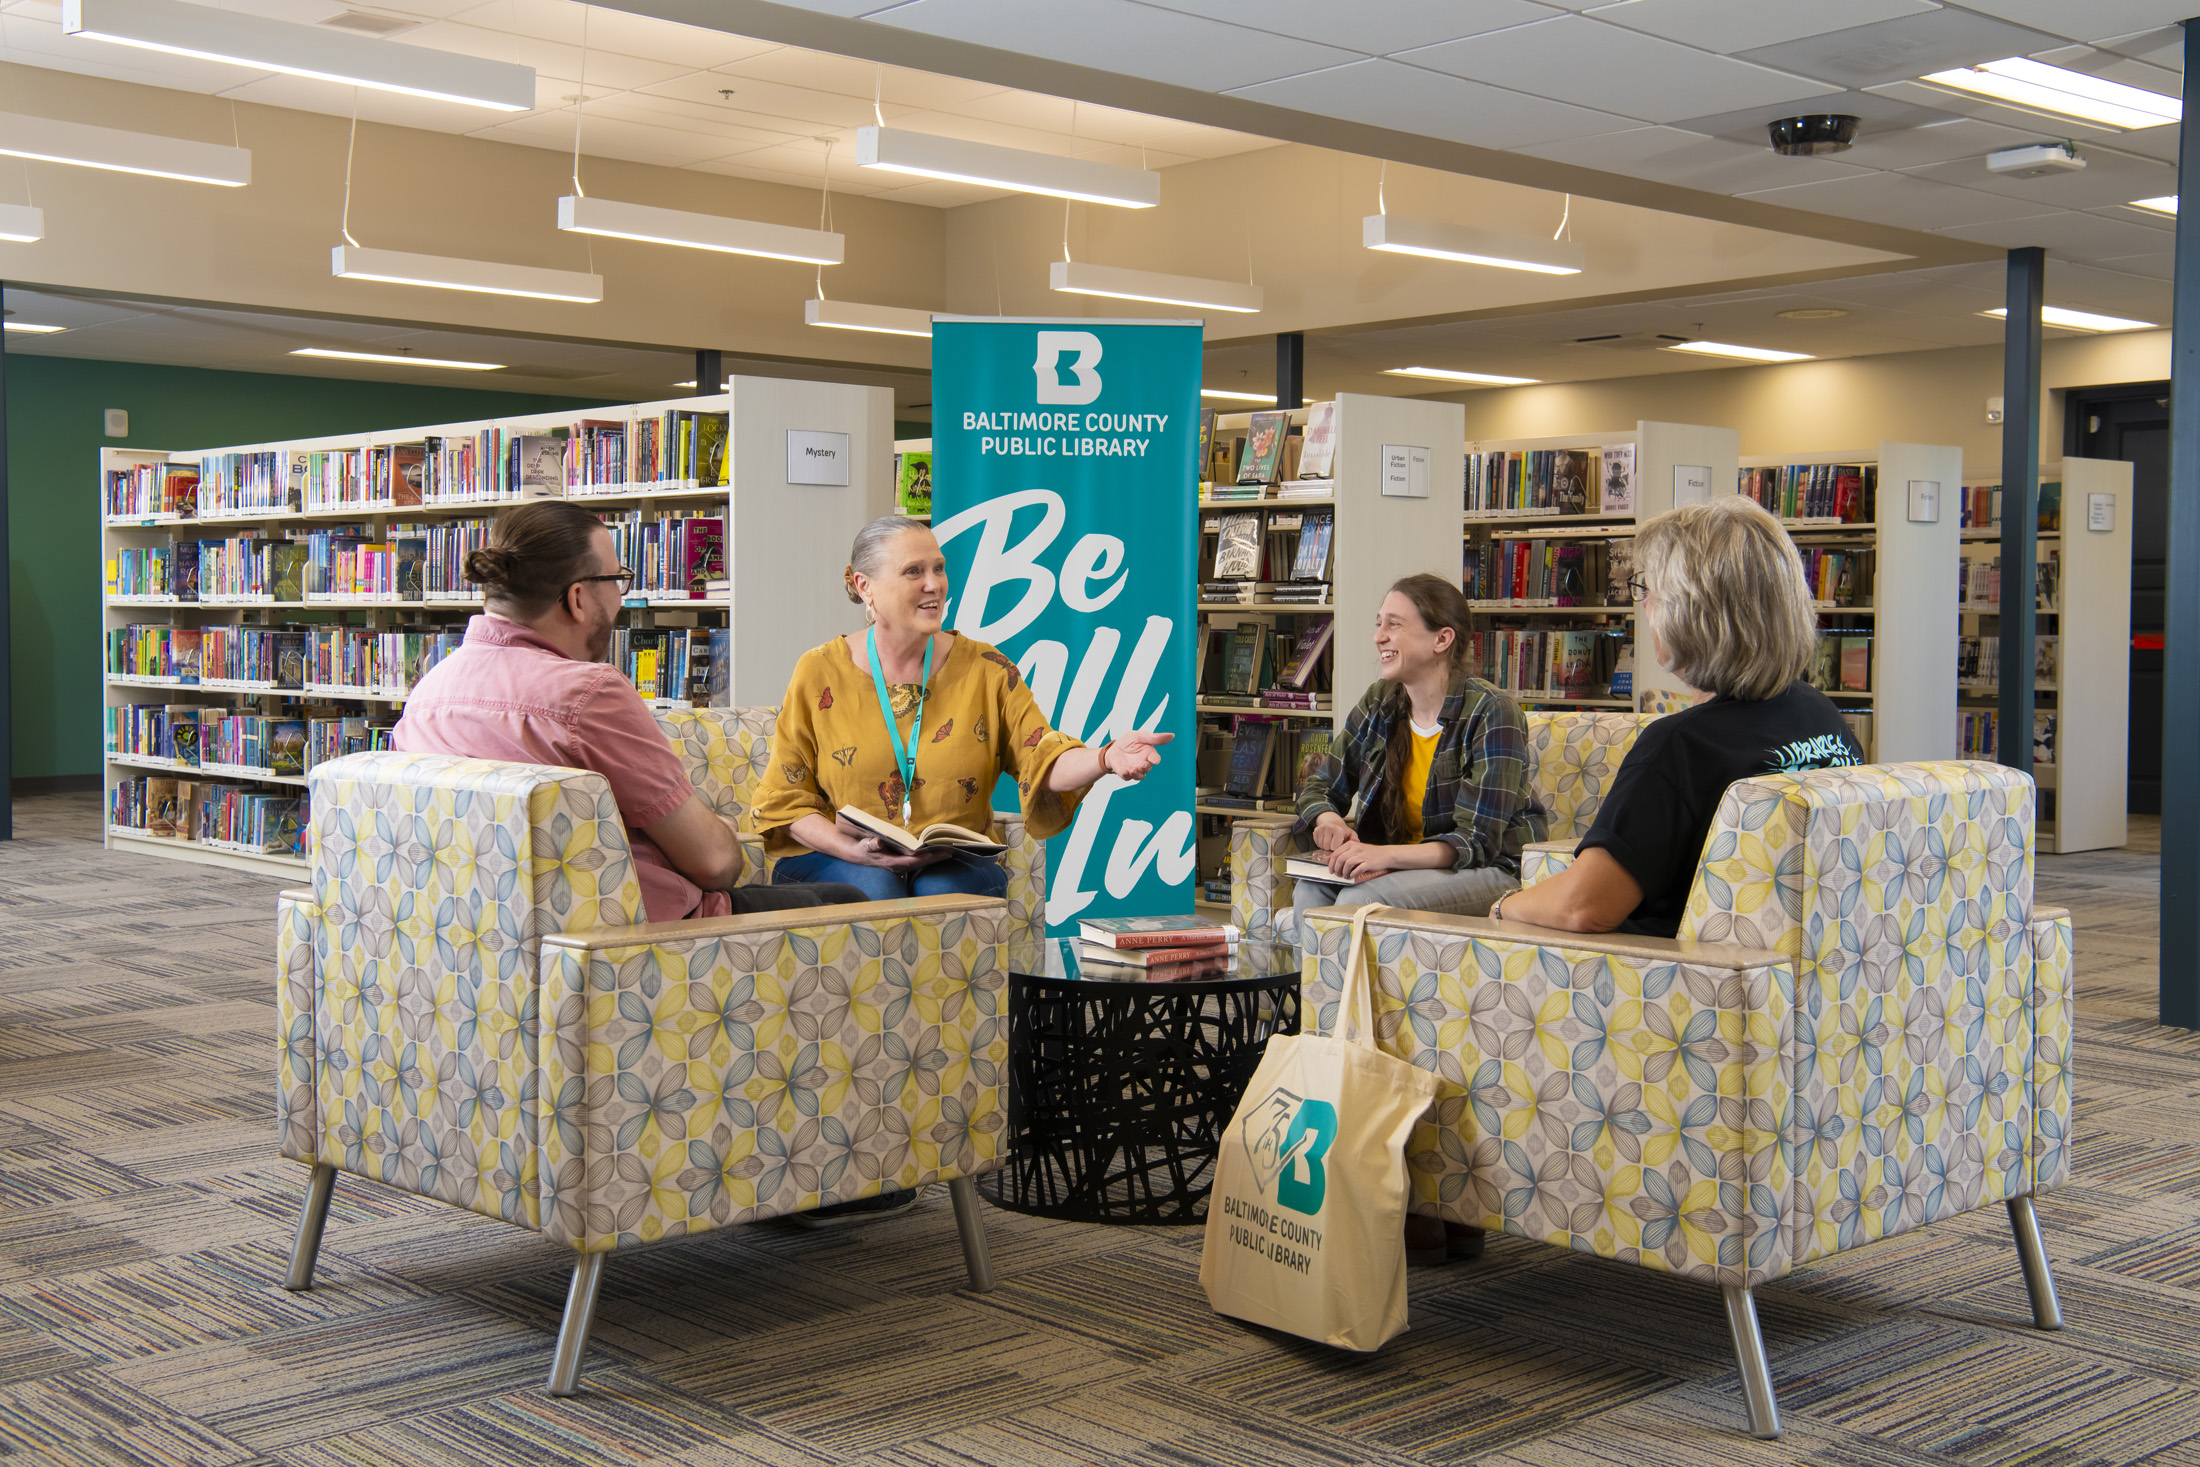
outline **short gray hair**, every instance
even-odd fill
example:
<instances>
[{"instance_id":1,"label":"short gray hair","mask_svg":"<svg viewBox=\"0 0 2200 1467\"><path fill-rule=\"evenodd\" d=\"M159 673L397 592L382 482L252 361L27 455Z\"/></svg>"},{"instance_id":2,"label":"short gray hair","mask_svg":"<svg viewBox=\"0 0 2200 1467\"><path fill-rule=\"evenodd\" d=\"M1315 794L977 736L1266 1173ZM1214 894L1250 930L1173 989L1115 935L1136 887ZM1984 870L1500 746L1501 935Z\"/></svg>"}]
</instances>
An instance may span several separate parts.
<instances>
[{"instance_id":1,"label":"short gray hair","mask_svg":"<svg viewBox=\"0 0 2200 1467\"><path fill-rule=\"evenodd\" d=\"M881 569L888 543L899 534L913 530L931 533L931 526L927 521L897 514L874 519L859 530L851 546L850 559L843 578L849 601L861 604L861 598L855 590L853 576L858 573L874 578Z\"/></svg>"},{"instance_id":2,"label":"short gray hair","mask_svg":"<svg viewBox=\"0 0 2200 1467\"><path fill-rule=\"evenodd\" d=\"M1647 521L1636 537L1633 557L1654 601L1646 611L1644 628L1664 646L1672 673L1692 688L1741 700L1763 700L1783 691L1808 668L1817 634L1817 618L1798 552L1778 520L1754 500L1736 494L1678 508Z\"/></svg>"}]
</instances>

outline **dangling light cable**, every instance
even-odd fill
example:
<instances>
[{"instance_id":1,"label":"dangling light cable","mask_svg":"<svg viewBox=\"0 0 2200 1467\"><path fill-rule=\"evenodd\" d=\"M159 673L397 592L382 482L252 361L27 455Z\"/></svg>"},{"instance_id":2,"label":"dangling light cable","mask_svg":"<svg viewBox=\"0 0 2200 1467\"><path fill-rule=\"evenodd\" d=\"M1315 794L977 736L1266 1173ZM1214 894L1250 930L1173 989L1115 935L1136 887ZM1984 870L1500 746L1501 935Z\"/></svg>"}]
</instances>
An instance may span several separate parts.
<instances>
[{"instance_id":1,"label":"dangling light cable","mask_svg":"<svg viewBox=\"0 0 2200 1467\"><path fill-rule=\"evenodd\" d=\"M572 181L576 197L585 197L579 174L579 164L583 116L586 96L586 69L588 57L588 28L591 6L583 5L583 34L582 55L579 68L580 77L578 94L575 100L575 124L572 163Z\"/></svg>"},{"instance_id":2,"label":"dangling light cable","mask_svg":"<svg viewBox=\"0 0 2200 1467\"><path fill-rule=\"evenodd\" d=\"M882 128L885 126L881 102L883 67L882 63L875 63L874 82L874 114L877 125Z\"/></svg>"},{"instance_id":3,"label":"dangling light cable","mask_svg":"<svg viewBox=\"0 0 2200 1467\"><path fill-rule=\"evenodd\" d=\"M1569 192L1565 197L1565 207L1560 224L1551 238L1555 241L1566 235L1570 219L1571 196Z\"/></svg>"},{"instance_id":4,"label":"dangling light cable","mask_svg":"<svg viewBox=\"0 0 2200 1467\"><path fill-rule=\"evenodd\" d=\"M1071 261L1069 229L1071 200L1064 199L1064 217L1062 243L1064 262Z\"/></svg>"},{"instance_id":5,"label":"dangling light cable","mask_svg":"<svg viewBox=\"0 0 2200 1467\"><path fill-rule=\"evenodd\" d=\"M1378 184L1378 215L1387 215L1387 208L1385 200L1385 186L1387 178L1387 160L1383 160L1379 171Z\"/></svg>"},{"instance_id":6,"label":"dangling light cable","mask_svg":"<svg viewBox=\"0 0 2200 1467\"><path fill-rule=\"evenodd\" d=\"M347 148L345 187L340 230L348 245L358 248L358 241L349 233L348 218L352 192L353 160L355 151L358 102L358 89L354 87L354 104L350 126L350 136Z\"/></svg>"}]
</instances>

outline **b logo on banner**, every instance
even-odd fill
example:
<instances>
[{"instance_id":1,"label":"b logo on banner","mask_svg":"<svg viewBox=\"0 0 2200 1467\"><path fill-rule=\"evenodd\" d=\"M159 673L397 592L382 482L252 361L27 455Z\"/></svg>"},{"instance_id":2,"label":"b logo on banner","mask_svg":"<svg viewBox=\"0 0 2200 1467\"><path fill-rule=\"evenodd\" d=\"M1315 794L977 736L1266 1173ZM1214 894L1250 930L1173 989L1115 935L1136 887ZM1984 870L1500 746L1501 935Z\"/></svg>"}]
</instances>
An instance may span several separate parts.
<instances>
[{"instance_id":1,"label":"b logo on banner","mask_svg":"<svg viewBox=\"0 0 2200 1467\"><path fill-rule=\"evenodd\" d=\"M1036 381L1036 401L1043 405L1086 405L1096 400L1102 391L1102 381L1096 369L1103 349L1100 339L1090 331L1041 331L1037 332L1037 354L1034 366ZM1059 375L1060 358L1065 352L1075 352L1076 356L1069 369L1075 385L1063 385Z\"/></svg>"}]
</instances>

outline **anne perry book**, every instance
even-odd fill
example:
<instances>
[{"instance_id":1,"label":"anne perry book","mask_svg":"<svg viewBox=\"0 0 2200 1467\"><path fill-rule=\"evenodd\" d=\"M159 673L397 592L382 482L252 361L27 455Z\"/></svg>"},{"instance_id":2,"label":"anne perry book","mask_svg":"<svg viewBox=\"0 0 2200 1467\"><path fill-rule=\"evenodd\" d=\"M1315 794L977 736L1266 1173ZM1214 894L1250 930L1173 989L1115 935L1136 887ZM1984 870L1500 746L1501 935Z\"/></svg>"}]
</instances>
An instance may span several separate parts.
<instances>
[{"instance_id":1,"label":"anne perry book","mask_svg":"<svg viewBox=\"0 0 2200 1467\"><path fill-rule=\"evenodd\" d=\"M837 812L842 820L901 854L908 855L929 849L947 849L979 856L998 856L1008 848L986 836L946 822L934 823L915 833L857 807L843 805Z\"/></svg>"},{"instance_id":2,"label":"anne perry book","mask_svg":"<svg viewBox=\"0 0 2200 1467\"><path fill-rule=\"evenodd\" d=\"M1084 942L1115 949L1158 948L1206 943L1234 943L1242 936L1241 929L1229 924L1220 924L1195 916L1144 916L1136 917L1080 919L1078 936Z\"/></svg>"}]
</instances>

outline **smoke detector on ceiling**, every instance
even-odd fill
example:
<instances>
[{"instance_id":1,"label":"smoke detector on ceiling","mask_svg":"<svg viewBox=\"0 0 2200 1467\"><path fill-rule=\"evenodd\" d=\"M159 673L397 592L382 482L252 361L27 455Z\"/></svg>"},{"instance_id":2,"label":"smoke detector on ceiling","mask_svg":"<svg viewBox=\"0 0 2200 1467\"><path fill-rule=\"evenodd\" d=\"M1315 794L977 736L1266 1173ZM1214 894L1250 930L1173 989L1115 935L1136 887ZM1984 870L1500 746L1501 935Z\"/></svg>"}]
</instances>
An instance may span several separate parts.
<instances>
[{"instance_id":1,"label":"smoke detector on ceiling","mask_svg":"<svg viewBox=\"0 0 2200 1467\"><path fill-rule=\"evenodd\" d=\"M385 36L413 28L422 22L412 18L390 16L355 10L348 10L320 21L322 25L356 31L375 36Z\"/></svg>"},{"instance_id":2,"label":"smoke detector on ceiling","mask_svg":"<svg viewBox=\"0 0 2200 1467\"><path fill-rule=\"evenodd\" d=\"M1813 156L1844 151L1852 146L1859 124L1858 116L1844 114L1811 114L1775 120L1767 124L1770 144L1775 152L1784 156Z\"/></svg>"},{"instance_id":3,"label":"smoke detector on ceiling","mask_svg":"<svg viewBox=\"0 0 2200 1467\"><path fill-rule=\"evenodd\" d=\"M2077 153L2074 142L2028 145L1998 150L1987 155L1986 164L1990 172L2017 178L2029 178L2085 169L2087 161Z\"/></svg>"}]
</instances>

